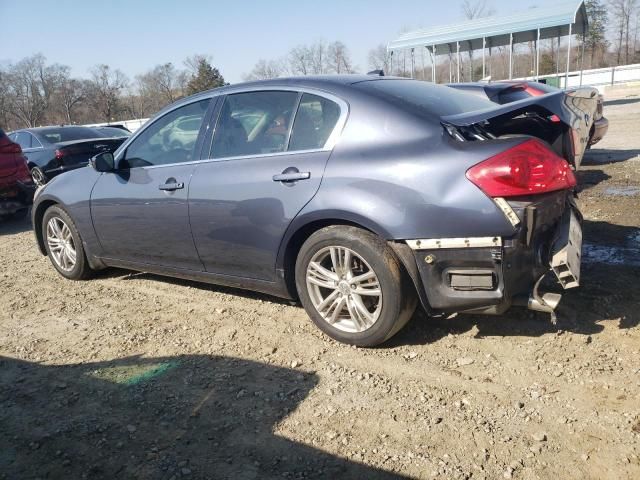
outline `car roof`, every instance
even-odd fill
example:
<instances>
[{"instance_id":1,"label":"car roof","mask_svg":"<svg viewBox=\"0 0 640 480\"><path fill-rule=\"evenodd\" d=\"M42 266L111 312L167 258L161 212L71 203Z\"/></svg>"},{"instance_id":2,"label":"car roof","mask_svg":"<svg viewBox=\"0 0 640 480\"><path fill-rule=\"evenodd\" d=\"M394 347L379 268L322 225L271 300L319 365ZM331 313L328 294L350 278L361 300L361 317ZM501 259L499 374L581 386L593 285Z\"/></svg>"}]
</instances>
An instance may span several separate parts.
<instances>
[{"instance_id":1,"label":"car roof","mask_svg":"<svg viewBox=\"0 0 640 480\"><path fill-rule=\"evenodd\" d=\"M193 99L199 96L209 96L213 93L218 94L222 94L238 90L251 89L262 87L272 87L279 86L283 87L302 88L306 87L313 88L326 89L330 90L331 87L351 85L362 82L392 80L412 80L404 77L382 76L378 76L362 74L346 74L344 75L313 75L282 77L244 82L225 86L212 89L195 94L186 98Z\"/></svg>"},{"instance_id":2,"label":"car roof","mask_svg":"<svg viewBox=\"0 0 640 480\"><path fill-rule=\"evenodd\" d=\"M337 93L337 90L344 91L342 87L364 82L391 80L405 80L409 81L414 79L403 77L383 76L360 74L346 74L344 75L313 75L282 77L244 82L219 87L200 92L178 100L162 109L158 112L152 118L158 117L169 111L182 105L203 99L209 98L213 95L223 95L229 93L237 93L247 90L259 89L261 87L270 88L277 87L300 88L308 88L321 90L325 90L330 93Z\"/></svg>"},{"instance_id":3,"label":"car roof","mask_svg":"<svg viewBox=\"0 0 640 480\"><path fill-rule=\"evenodd\" d=\"M25 131L37 133L37 132L49 129L53 129L53 128L57 129L64 128L88 128L90 129L94 127L87 127L83 125L50 125L48 126L36 127L32 127L20 129L15 131Z\"/></svg>"}]
</instances>

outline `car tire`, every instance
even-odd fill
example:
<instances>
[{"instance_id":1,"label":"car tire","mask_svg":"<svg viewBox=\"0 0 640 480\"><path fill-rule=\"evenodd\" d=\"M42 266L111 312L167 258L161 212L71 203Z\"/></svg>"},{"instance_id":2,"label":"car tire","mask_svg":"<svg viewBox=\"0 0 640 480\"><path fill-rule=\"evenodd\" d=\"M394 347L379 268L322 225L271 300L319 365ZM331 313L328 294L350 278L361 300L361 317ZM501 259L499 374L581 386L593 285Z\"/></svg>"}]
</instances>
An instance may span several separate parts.
<instances>
[{"instance_id":1,"label":"car tire","mask_svg":"<svg viewBox=\"0 0 640 480\"><path fill-rule=\"evenodd\" d=\"M416 292L401 263L386 242L370 232L351 226L328 226L313 233L302 246L298 254L295 268L296 286L301 303L316 326L333 339L344 343L366 347L379 345L397 333L410 319L417 305Z\"/></svg>"},{"instance_id":2,"label":"car tire","mask_svg":"<svg viewBox=\"0 0 640 480\"><path fill-rule=\"evenodd\" d=\"M36 186L39 187L45 185L48 181L48 180L44 172L38 167L36 166L30 169L32 179Z\"/></svg>"},{"instance_id":3,"label":"car tire","mask_svg":"<svg viewBox=\"0 0 640 480\"><path fill-rule=\"evenodd\" d=\"M93 273L86 257L81 237L73 221L66 211L58 205L47 208L42 221L42 235L47 254L55 269L64 277L71 280L81 280L90 278Z\"/></svg>"}]
</instances>

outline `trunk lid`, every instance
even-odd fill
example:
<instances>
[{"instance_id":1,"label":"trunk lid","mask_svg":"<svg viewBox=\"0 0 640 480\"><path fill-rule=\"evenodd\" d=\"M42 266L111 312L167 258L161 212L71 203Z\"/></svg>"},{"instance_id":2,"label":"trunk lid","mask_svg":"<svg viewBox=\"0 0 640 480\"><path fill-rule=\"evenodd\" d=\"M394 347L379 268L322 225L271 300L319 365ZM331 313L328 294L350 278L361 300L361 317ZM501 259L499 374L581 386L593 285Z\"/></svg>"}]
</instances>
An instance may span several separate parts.
<instances>
[{"instance_id":1,"label":"trunk lid","mask_svg":"<svg viewBox=\"0 0 640 480\"><path fill-rule=\"evenodd\" d=\"M80 163L87 162L93 156L105 151L113 152L125 141L127 137L120 137L116 138L99 138L78 140L63 142L59 142L55 144L57 148L56 157L61 162L66 165L76 165Z\"/></svg>"},{"instance_id":2,"label":"trunk lid","mask_svg":"<svg viewBox=\"0 0 640 480\"><path fill-rule=\"evenodd\" d=\"M540 138L550 144L555 152L562 156L578 170L589 140L589 133L597 111L597 90L590 88L581 88L575 90L559 91L485 109L441 117L442 123L449 132L456 130L459 134L454 137L460 140L480 140L511 135L530 135Z\"/></svg>"}]
</instances>

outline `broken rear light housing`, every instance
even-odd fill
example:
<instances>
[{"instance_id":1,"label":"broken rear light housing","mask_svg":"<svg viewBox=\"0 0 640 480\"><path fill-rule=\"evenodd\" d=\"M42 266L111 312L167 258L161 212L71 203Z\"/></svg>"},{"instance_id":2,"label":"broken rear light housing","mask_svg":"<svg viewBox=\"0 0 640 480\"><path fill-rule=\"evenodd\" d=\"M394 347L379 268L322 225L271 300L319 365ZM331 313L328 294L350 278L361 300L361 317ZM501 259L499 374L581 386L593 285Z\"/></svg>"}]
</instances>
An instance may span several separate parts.
<instances>
[{"instance_id":1,"label":"broken rear light housing","mask_svg":"<svg viewBox=\"0 0 640 480\"><path fill-rule=\"evenodd\" d=\"M545 193L559 190L570 189L576 186L576 178L570 166L566 160L559 156L537 139L529 139L471 167L465 174L468 179L491 197L510 197Z\"/></svg>"}]
</instances>

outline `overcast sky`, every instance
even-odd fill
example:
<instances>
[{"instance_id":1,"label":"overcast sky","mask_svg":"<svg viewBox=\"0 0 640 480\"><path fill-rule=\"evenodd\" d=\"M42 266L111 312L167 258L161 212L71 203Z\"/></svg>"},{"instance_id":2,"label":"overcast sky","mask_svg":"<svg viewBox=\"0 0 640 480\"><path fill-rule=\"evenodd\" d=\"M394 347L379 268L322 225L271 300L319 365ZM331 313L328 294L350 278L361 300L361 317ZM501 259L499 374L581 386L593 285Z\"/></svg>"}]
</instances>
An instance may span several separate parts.
<instances>
[{"instance_id":1,"label":"overcast sky","mask_svg":"<svg viewBox=\"0 0 640 480\"><path fill-rule=\"evenodd\" d=\"M386 0L333 0L207 1L177 0L0 0L0 62L5 64L39 52L43 53L49 61L69 65L74 75L86 77L91 66L102 63L118 68L131 77L161 63L172 62L181 68L183 59L194 54L209 54L228 82L239 82L260 58L271 59L283 56L294 46L319 40L332 41L341 39L350 49L354 63L363 71L368 68L367 57L369 49L394 39L401 30L448 24L462 20L461 0ZM553 5L555 0L488 0L488 4L499 14L506 14L535 6Z\"/></svg>"}]
</instances>

